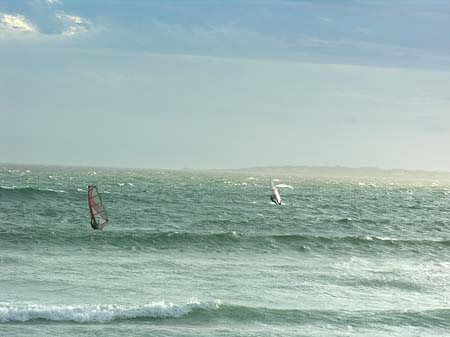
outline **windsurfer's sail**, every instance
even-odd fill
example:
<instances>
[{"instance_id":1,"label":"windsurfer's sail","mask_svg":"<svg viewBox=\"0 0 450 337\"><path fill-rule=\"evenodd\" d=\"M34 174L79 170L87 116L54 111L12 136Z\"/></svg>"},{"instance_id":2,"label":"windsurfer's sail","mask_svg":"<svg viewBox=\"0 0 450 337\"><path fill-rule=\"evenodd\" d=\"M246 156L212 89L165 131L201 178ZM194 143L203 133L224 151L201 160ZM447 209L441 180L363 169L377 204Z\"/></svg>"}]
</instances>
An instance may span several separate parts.
<instances>
[{"instance_id":1,"label":"windsurfer's sail","mask_svg":"<svg viewBox=\"0 0 450 337\"><path fill-rule=\"evenodd\" d=\"M88 186L88 198L89 208L91 216L91 227L94 229L99 229L101 230L108 224L109 220L100 195L96 186Z\"/></svg>"},{"instance_id":2,"label":"windsurfer's sail","mask_svg":"<svg viewBox=\"0 0 450 337\"><path fill-rule=\"evenodd\" d=\"M277 188L276 187L273 183L272 179L270 180L271 184L272 193L271 198L272 202L273 202L277 205L281 205L281 197L279 193Z\"/></svg>"}]
</instances>

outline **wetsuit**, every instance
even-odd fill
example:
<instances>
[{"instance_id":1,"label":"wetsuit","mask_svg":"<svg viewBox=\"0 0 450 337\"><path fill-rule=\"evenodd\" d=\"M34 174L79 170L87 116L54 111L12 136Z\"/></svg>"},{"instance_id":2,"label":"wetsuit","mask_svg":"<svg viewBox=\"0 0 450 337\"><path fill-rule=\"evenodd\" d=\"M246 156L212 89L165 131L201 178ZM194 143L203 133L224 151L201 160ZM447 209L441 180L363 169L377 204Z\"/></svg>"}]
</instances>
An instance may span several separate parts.
<instances>
[{"instance_id":1,"label":"wetsuit","mask_svg":"<svg viewBox=\"0 0 450 337\"><path fill-rule=\"evenodd\" d=\"M280 205L281 204L277 202L276 198L273 197L275 196L271 196L272 203L273 201L276 205Z\"/></svg>"},{"instance_id":2,"label":"wetsuit","mask_svg":"<svg viewBox=\"0 0 450 337\"><path fill-rule=\"evenodd\" d=\"M94 229L99 229L97 224L94 218L91 218L91 227Z\"/></svg>"}]
</instances>

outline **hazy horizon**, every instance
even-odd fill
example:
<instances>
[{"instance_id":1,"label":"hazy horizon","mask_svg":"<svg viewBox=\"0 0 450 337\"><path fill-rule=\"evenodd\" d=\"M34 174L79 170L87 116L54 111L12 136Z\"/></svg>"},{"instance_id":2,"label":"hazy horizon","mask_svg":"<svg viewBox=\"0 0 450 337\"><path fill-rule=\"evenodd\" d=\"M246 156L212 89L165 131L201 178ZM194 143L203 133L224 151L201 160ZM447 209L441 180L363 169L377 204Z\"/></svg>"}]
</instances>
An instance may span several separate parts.
<instances>
[{"instance_id":1,"label":"hazy horizon","mask_svg":"<svg viewBox=\"0 0 450 337\"><path fill-rule=\"evenodd\" d=\"M117 0L106 5L100 1L33 0L29 1L0 1L0 122L3 127L0 137L0 161L48 165L183 169L225 169L288 165L366 167L450 172L448 149L450 142L450 3L439 1L336 1L319 2L307 1L220 2L176 1L158 2Z\"/></svg>"},{"instance_id":2,"label":"hazy horizon","mask_svg":"<svg viewBox=\"0 0 450 337\"><path fill-rule=\"evenodd\" d=\"M215 172L236 172L262 174L266 175L270 173L279 174L300 174L305 173L309 175L328 173L346 174L358 172L369 177L374 174L399 174L403 173L413 175L449 175L450 179L450 171L429 170L417 169L387 168L372 166L348 166L332 165L328 166L294 165L254 166L230 168L232 167L212 168L200 168L184 167L178 168L156 167L109 166L93 165L75 165L53 164L0 162L0 166L7 167L20 167L25 168L40 167L44 168L48 167L52 167L64 169L94 169L117 170L158 171Z\"/></svg>"}]
</instances>

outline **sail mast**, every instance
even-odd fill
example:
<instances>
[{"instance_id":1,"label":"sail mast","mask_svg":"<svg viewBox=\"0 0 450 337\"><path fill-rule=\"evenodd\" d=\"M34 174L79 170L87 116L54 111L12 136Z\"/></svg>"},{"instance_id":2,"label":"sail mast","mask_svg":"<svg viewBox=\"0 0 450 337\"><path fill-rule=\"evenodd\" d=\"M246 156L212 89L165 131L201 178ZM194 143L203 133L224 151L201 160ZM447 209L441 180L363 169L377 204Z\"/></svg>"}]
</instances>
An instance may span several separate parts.
<instances>
[{"instance_id":1,"label":"sail mast","mask_svg":"<svg viewBox=\"0 0 450 337\"><path fill-rule=\"evenodd\" d=\"M93 186L88 186L88 201L91 218L91 227L94 229L99 229L101 230L106 227L109 221L101 196L98 191L97 187L92 185Z\"/></svg>"}]
</instances>

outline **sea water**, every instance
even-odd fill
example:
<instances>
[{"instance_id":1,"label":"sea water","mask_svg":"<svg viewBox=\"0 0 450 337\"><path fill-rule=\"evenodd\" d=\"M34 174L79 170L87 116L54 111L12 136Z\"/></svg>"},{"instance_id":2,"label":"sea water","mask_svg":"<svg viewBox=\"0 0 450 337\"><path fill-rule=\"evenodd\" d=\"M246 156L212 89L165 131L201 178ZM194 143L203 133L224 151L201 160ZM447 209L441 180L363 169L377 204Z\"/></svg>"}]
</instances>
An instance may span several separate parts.
<instances>
[{"instance_id":1,"label":"sea water","mask_svg":"<svg viewBox=\"0 0 450 337\"><path fill-rule=\"evenodd\" d=\"M250 175L243 172L204 172L113 169L65 168L36 166L0 165L0 336L410 336L450 336L450 189L446 183L410 183L378 180L374 182L332 179L308 179L297 176ZM104 231L91 230L86 191L89 184L97 184L111 221ZM270 202L270 178L277 178L283 204L279 207Z\"/></svg>"}]
</instances>

